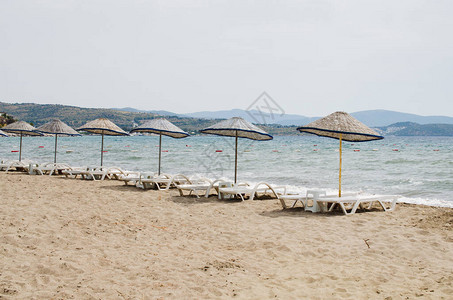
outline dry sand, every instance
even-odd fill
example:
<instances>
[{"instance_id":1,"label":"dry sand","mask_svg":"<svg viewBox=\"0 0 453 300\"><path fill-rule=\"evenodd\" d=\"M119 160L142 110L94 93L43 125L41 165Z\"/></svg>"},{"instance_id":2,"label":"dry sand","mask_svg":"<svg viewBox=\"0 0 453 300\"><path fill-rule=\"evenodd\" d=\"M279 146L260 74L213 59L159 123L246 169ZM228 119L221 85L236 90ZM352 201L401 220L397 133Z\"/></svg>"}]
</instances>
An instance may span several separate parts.
<instances>
[{"instance_id":1,"label":"dry sand","mask_svg":"<svg viewBox=\"0 0 453 300\"><path fill-rule=\"evenodd\" d=\"M278 200L263 200L239 202L219 201L215 198L199 199L177 196L176 191L145 191L114 181L93 182L59 177L21 175L0 173L0 218L1 222L0 299L168 299L173 298L198 299L202 298L293 299L413 299L419 297L431 299L453 299L453 209L398 204L395 212L372 211L346 216L339 213L315 214L298 209L282 210Z\"/></svg>"}]
</instances>

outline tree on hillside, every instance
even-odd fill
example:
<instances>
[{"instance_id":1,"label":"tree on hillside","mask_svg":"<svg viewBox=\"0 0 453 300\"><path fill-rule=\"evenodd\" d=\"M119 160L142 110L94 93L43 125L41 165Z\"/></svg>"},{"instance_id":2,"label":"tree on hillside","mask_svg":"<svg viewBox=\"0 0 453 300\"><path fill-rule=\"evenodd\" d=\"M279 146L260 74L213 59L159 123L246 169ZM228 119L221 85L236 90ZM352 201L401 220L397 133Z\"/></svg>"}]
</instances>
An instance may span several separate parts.
<instances>
[{"instance_id":1,"label":"tree on hillside","mask_svg":"<svg viewBox=\"0 0 453 300\"><path fill-rule=\"evenodd\" d=\"M5 113L0 112L0 128L12 123L16 122L17 120L13 117Z\"/></svg>"}]
</instances>

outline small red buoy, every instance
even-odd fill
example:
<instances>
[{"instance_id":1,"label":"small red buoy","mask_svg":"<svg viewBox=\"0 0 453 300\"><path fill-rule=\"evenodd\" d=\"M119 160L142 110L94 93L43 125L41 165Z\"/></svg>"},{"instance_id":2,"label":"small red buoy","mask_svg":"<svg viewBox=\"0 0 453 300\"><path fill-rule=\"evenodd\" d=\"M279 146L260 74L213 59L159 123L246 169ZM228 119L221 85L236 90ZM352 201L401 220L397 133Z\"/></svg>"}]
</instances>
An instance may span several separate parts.
<instances>
[{"instance_id":1,"label":"small red buoy","mask_svg":"<svg viewBox=\"0 0 453 300\"><path fill-rule=\"evenodd\" d=\"M352 151L356 152L360 152L360 150L359 149L355 149Z\"/></svg>"},{"instance_id":2,"label":"small red buoy","mask_svg":"<svg viewBox=\"0 0 453 300\"><path fill-rule=\"evenodd\" d=\"M314 145L313 146L317 147L315 146L319 146L316 144Z\"/></svg>"},{"instance_id":3,"label":"small red buoy","mask_svg":"<svg viewBox=\"0 0 453 300\"><path fill-rule=\"evenodd\" d=\"M10 152L20 152L17 150L13 150Z\"/></svg>"},{"instance_id":4,"label":"small red buoy","mask_svg":"<svg viewBox=\"0 0 453 300\"><path fill-rule=\"evenodd\" d=\"M168 150L162 150L162 152L168 152Z\"/></svg>"},{"instance_id":5,"label":"small red buoy","mask_svg":"<svg viewBox=\"0 0 453 300\"><path fill-rule=\"evenodd\" d=\"M393 149L393 151L400 151L397 149Z\"/></svg>"},{"instance_id":6,"label":"small red buoy","mask_svg":"<svg viewBox=\"0 0 453 300\"><path fill-rule=\"evenodd\" d=\"M318 149L314 149L313 151L318 151Z\"/></svg>"},{"instance_id":7,"label":"small red buoy","mask_svg":"<svg viewBox=\"0 0 453 300\"><path fill-rule=\"evenodd\" d=\"M214 152L224 152L221 150L217 150Z\"/></svg>"},{"instance_id":8,"label":"small red buoy","mask_svg":"<svg viewBox=\"0 0 453 300\"><path fill-rule=\"evenodd\" d=\"M280 152L277 150L272 150L272 152Z\"/></svg>"},{"instance_id":9,"label":"small red buoy","mask_svg":"<svg viewBox=\"0 0 453 300\"><path fill-rule=\"evenodd\" d=\"M186 147L192 147L190 145L186 145Z\"/></svg>"},{"instance_id":10,"label":"small red buoy","mask_svg":"<svg viewBox=\"0 0 453 300\"><path fill-rule=\"evenodd\" d=\"M439 151L439 149L435 149L432 151L437 151L435 152Z\"/></svg>"},{"instance_id":11,"label":"small red buoy","mask_svg":"<svg viewBox=\"0 0 453 300\"><path fill-rule=\"evenodd\" d=\"M44 146L40 146L37 148L44 148Z\"/></svg>"}]
</instances>

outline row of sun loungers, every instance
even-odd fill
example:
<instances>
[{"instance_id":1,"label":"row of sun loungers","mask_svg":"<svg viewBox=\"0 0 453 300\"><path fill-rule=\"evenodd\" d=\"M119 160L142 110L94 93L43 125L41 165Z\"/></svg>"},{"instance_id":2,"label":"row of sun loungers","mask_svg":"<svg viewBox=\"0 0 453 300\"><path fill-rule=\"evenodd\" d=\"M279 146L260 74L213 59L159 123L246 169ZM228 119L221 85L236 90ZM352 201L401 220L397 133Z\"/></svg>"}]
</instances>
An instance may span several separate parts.
<instances>
[{"instance_id":1,"label":"row of sun loungers","mask_svg":"<svg viewBox=\"0 0 453 300\"><path fill-rule=\"evenodd\" d=\"M364 195L360 193L344 193L342 197L329 194L324 190L308 190L304 193L296 193L288 192L285 186L276 186L263 182L253 185L246 183L234 183L222 180L212 180L205 178L190 179L182 174L172 175L168 174L144 173L125 171L118 167L73 167L63 163L52 163L38 164L28 161L0 161L0 170L8 172L13 170L26 172L30 174L43 175L64 175L69 178L80 178L88 180L97 180L114 179L122 181L127 185L133 185L139 188L165 190L172 188L177 188L181 196L189 196L193 195L197 198L203 197L208 198L212 191L216 192L219 200L238 199L244 200L248 199L253 200L257 197L275 198L279 200L283 209L293 208L299 203L304 210L315 212L331 212L338 206L345 215L350 215L356 213L358 209L371 209L375 203L385 211L394 211L399 196L393 195L380 196L376 195ZM287 201L293 202L288 205Z\"/></svg>"}]
</instances>

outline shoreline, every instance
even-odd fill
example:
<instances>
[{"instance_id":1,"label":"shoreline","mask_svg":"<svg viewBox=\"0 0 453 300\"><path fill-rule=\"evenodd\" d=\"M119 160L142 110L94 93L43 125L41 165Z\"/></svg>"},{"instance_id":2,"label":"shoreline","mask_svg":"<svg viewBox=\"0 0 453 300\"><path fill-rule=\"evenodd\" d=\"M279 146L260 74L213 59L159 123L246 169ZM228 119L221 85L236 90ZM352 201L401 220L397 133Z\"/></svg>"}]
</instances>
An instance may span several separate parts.
<instances>
[{"instance_id":1,"label":"shoreline","mask_svg":"<svg viewBox=\"0 0 453 300\"><path fill-rule=\"evenodd\" d=\"M453 294L453 209L420 205L398 204L394 213L375 210L348 216L337 213L315 214L298 209L283 210L277 199L238 202L220 201L213 197L206 199L182 197L175 190L167 191L141 190L114 180L94 182L55 176L33 176L16 173L8 174L0 172L2 247L1 295L15 299L24 298L183 298L303 298L318 299L341 298L413 298L421 296L446 299Z\"/></svg>"}]
</instances>

